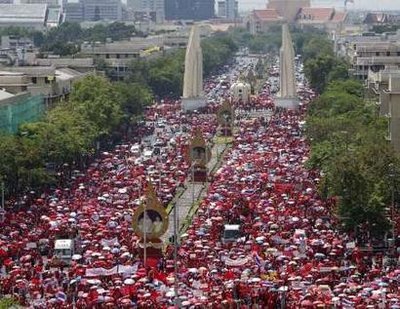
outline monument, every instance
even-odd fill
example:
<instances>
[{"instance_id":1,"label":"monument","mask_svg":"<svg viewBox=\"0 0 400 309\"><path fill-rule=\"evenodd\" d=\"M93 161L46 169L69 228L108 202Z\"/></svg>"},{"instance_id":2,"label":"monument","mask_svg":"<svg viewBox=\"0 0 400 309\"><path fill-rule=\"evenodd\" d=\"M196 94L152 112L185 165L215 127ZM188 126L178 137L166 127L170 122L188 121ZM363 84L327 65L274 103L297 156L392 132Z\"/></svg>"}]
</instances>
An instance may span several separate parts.
<instances>
[{"instance_id":1,"label":"monument","mask_svg":"<svg viewBox=\"0 0 400 309\"><path fill-rule=\"evenodd\" d=\"M233 83L230 89L232 99L236 102L240 102L246 104L250 101L251 91L251 84L247 83L244 78L241 74L238 79L235 83Z\"/></svg>"},{"instance_id":2,"label":"monument","mask_svg":"<svg viewBox=\"0 0 400 309\"><path fill-rule=\"evenodd\" d=\"M168 229L169 219L167 212L157 197L155 190L151 183L148 183L146 193L146 198L144 202L135 212L132 221L133 232L141 238L138 242L139 255L142 256L145 265L148 257L161 258L162 256L162 250L163 244L160 238Z\"/></svg>"},{"instance_id":3,"label":"monument","mask_svg":"<svg viewBox=\"0 0 400 309\"><path fill-rule=\"evenodd\" d=\"M217 112L217 120L219 125L219 129L221 136L227 137L233 135L233 127L235 115L232 104L233 103L228 100L224 100L223 104L220 107Z\"/></svg>"},{"instance_id":4,"label":"monument","mask_svg":"<svg viewBox=\"0 0 400 309\"><path fill-rule=\"evenodd\" d=\"M191 166L192 177L191 178L192 182L199 182L203 183L207 181L207 164L211 159L212 154L210 148L206 144L206 142L200 129L197 128L195 131L190 144L187 150L186 158L188 162Z\"/></svg>"},{"instance_id":5,"label":"monument","mask_svg":"<svg viewBox=\"0 0 400 309\"><path fill-rule=\"evenodd\" d=\"M294 49L293 44L287 23L282 26L282 45L280 51L280 91L276 100L276 106L293 109L298 108L299 104L299 101L297 97L295 76L294 59Z\"/></svg>"},{"instance_id":6,"label":"monument","mask_svg":"<svg viewBox=\"0 0 400 309\"><path fill-rule=\"evenodd\" d=\"M200 44L200 36L198 27L194 25L191 30L191 31L186 51L185 60L185 65L183 89L182 106L184 111L192 111L205 106L206 102L203 91L203 59L202 50Z\"/></svg>"}]
</instances>

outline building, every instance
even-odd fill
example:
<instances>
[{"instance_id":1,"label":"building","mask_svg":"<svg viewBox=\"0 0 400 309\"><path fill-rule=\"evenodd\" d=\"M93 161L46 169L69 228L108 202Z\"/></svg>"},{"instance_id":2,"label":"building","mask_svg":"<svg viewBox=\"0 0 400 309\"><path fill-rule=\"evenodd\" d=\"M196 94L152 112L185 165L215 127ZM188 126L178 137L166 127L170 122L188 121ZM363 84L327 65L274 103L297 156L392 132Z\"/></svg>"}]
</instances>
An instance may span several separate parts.
<instances>
[{"instance_id":1,"label":"building","mask_svg":"<svg viewBox=\"0 0 400 309\"><path fill-rule=\"evenodd\" d=\"M105 43L96 43L92 44L86 43L82 44L81 48L81 52L87 56L95 59L97 62L102 61L105 65L109 76L115 80L120 80L127 74L130 62L141 57L151 57L162 53L163 40L159 37L154 38L139 38L129 41L124 41Z\"/></svg>"},{"instance_id":2,"label":"building","mask_svg":"<svg viewBox=\"0 0 400 309\"><path fill-rule=\"evenodd\" d=\"M253 34L260 32L264 32L268 31L269 27L274 24L279 24L288 22L296 24L302 28L307 27L312 27L331 32L340 31L347 17L347 13L342 11L335 10L334 8L316 8L310 7L310 0L270 0L265 10L253 10L247 18L246 25L249 31Z\"/></svg>"},{"instance_id":3,"label":"building","mask_svg":"<svg viewBox=\"0 0 400 309\"><path fill-rule=\"evenodd\" d=\"M221 1L218 1L217 8L217 17L232 20L238 17L238 1L236 0L225 0Z\"/></svg>"},{"instance_id":4,"label":"building","mask_svg":"<svg viewBox=\"0 0 400 309\"><path fill-rule=\"evenodd\" d=\"M68 0L64 3L63 10L64 8L65 21L71 22L75 22L79 23L83 21L84 21L84 7L83 3L79 0Z\"/></svg>"},{"instance_id":5,"label":"building","mask_svg":"<svg viewBox=\"0 0 400 309\"><path fill-rule=\"evenodd\" d=\"M263 10L253 10L249 16L246 25L247 29L253 34L267 32L270 26L283 23L286 20L281 16L278 13L275 9L265 9Z\"/></svg>"},{"instance_id":6,"label":"building","mask_svg":"<svg viewBox=\"0 0 400 309\"><path fill-rule=\"evenodd\" d=\"M18 72L0 71L0 88L7 92L12 94L16 94L26 92L28 91L28 87L31 83L30 79L28 75L22 72Z\"/></svg>"},{"instance_id":7,"label":"building","mask_svg":"<svg viewBox=\"0 0 400 309\"><path fill-rule=\"evenodd\" d=\"M374 26L383 25L391 25L398 24L400 21L400 15L399 13L395 14L396 13L378 12L370 12L366 14L363 23L366 25L370 28Z\"/></svg>"},{"instance_id":8,"label":"building","mask_svg":"<svg viewBox=\"0 0 400 309\"><path fill-rule=\"evenodd\" d=\"M332 31L340 31L346 19L347 13L343 11L338 11L333 8L312 8L306 7L300 9L296 17L296 24L302 28L310 26L323 30Z\"/></svg>"},{"instance_id":9,"label":"building","mask_svg":"<svg viewBox=\"0 0 400 309\"><path fill-rule=\"evenodd\" d=\"M122 20L122 5L121 0L81 0L83 4L83 8L84 18L85 21L96 21L105 20L114 21L118 21Z\"/></svg>"},{"instance_id":10,"label":"building","mask_svg":"<svg viewBox=\"0 0 400 309\"><path fill-rule=\"evenodd\" d=\"M0 4L0 27L14 26L18 25L20 27L29 28L38 30L42 30L47 27L48 13L48 8L46 4Z\"/></svg>"},{"instance_id":11,"label":"building","mask_svg":"<svg viewBox=\"0 0 400 309\"><path fill-rule=\"evenodd\" d=\"M213 18L215 14L214 9L215 4L215 0L165 0L165 18L168 20L208 20Z\"/></svg>"},{"instance_id":12,"label":"building","mask_svg":"<svg viewBox=\"0 0 400 309\"><path fill-rule=\"evenodd\" d=\"M14 0L0 0L0 4L13 4L14 2Z\"/></svg>"},{"instance_id":13,"label":"building","mask_svg":"<svg viewBox=\"0 0 400 309\"><path fill-rule=\"evenodd\" d=\"M388 138L397 152L400 152L400 76L389 76L389 82L388 89L382 91L381 98L382 103L386 105L388 109L387 117L389 118Z\"/></svg>"},{"instance_id":14,"label":"building","mask_svg":"<svg viewBox=\"0 0 400 309\"><path fill-rule=\"evenodd\" d=\"M378 72L388 67L400 67L400 43L395 42L383 41L384 42L364 43L354 44L352 49L350 49L349 59L350 59L352 66L351 72L354 77L360 80L366 80L370 71L374 72Z\"/></svg>"},{"instance_id":15,"label":"building","mask_svg":"<svg viewBox=\"0 0 400 309\"><path fill-rule=\"evenodd\" d=\"M139 14L144 15L149 19L150 19L155 22L160 23L164 21L165 17L165 9L164 0L128 0L127 3L128 8L132 9L135 15L135 16Z\"/></svg>"},{"instance_id":16,"label":"building","mask_svg":"<svg viewBox=\"0 0 400 309\"><path fill-rule=\"evenodd\" d=\"M19 0L21 4L47 4L49 6L56 6L54 7L60 6L59 0Z\"/></svg>"},{"instance_id":17,"label":"building","mask_svg":"<svg viewBox=\"0 0 400 309\"><path fill-rule=\"evenodd\" d=\"M217 17L222 18L226 18L226 1L218 1L217 6Z\"/></svg>"},{"instance_id":18,"label":"building","mask_svg":"<svg viewBox=\"0 0 400 309\"><path fill-rule=\"evenodd\" d=\"M73 83L77 80L82 78L87 75L69 68L60 68L58 69L53 66L21 66L19 67L9 67L5 68L7 71L0 72L0 87L11 93L16 94L23 92L28 92L32 97L41 96L45 98L46 104L51 104L62 98L68 96L72 88Z\"/></svg>"},{"instance_id":19,"label":"building","mask_svg":"<svg viewBox=\"0 0 400 309\"><path fill-rule=\"evenodd\" d=\"M238 17L238 1L234 0L226 0L226 6L225 4L226 9L225 18L230 19L230 20L234 19Z\"/></svg>"},{"instance_id":20,"label":"building","mask_svg":"<svg viewBox=\"0 0 400 309\"><path fill-rule=\"evenodd\" d=\"M1 47L2 49L21 50L27 50L32 49L34 45L33 41L29 38L12 35L1 36Z\"/></svg>"},{"instance_id":21,"label":"building","mask_svg":"<svg viewBox=\"0 0 400 309\"><path fill-rule=\"evenodd\" d=\"M40 66L52 66L58 69L62 69L67 68L82 73L89 73L95 70L94 58L64 58L52 57L50 58L37 58L32 61L29 65Z\"/></svg>"},{"instance_id":22,"label":"building","mask_svg":"<svg viewBox=\"0 0 400 309\"><path fill-rule=\"evenodd\" d=\"M283 17L286 21L290 22L294 22L296 19L298 12L303 8L307 8L311 7L311 5L310 0L269 0L267 7L267 9L274 10L275 9L279 16Z\"/></svg>"}]
</instances>

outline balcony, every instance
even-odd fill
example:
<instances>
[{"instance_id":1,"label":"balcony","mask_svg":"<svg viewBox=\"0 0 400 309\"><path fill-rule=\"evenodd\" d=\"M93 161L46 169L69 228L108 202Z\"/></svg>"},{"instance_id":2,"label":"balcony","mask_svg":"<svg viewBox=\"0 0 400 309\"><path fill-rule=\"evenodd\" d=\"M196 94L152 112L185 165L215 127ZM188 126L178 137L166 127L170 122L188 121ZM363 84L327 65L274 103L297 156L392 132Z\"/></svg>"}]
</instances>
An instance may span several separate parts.
<instances>
[{"instance_id":1,"label":"balcony","mask_svg":"<svg viewBox=\"0 0 400 309\"><path fill-rule=\"evenodd\" d=\"M400 64L400 57L396 56L391 57L391 56L387 57L357 57L356 61L356 65L367 66L379 65L383 65Z\"/></svg>"}]
</instances>

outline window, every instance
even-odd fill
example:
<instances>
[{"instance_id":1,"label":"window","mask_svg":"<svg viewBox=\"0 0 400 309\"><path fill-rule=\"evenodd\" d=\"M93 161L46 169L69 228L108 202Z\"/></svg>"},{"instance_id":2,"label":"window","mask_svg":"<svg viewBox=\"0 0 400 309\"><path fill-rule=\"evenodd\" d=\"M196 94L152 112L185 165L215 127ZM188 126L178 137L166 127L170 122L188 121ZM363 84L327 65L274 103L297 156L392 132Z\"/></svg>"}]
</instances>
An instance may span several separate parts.
<instances>
[{"instance_id":1,"label":"window","mask_svg":"<svg viewBox=\"0 0 400 309\"><path fill-rule=\"evenodd\" d=\"M386 53L386 56L390 56L391 54L390 50L389 52L388 50Z\"/></svg>"},{"instance_id":2,"label":"window","mask_svg":"<svg viewBox=\"0 0 400 309\"><path fill-rule=\"evenodd\" d=\"M378 56L381 54L378 52L376 52L375 55Z\"/></svg>"},{"instance_id":3,"label":"window","mask_svg":"<svg viewBox=\"0 0 400 309\"><path fill-rule=\"evenodd\" d=\"M37 77L32 77L32 82L33 84L37 84Z\"/></svg>"}]
</instances>

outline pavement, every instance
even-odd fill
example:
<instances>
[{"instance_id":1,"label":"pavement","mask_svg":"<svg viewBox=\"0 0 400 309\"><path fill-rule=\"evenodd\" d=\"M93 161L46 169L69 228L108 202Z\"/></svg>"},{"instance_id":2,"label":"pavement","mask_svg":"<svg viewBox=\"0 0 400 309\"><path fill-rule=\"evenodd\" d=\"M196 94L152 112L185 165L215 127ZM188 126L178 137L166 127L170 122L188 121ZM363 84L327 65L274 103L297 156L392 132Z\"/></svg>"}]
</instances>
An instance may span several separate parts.
<instances>
[{"instance_id":1,"label":"pavement","mask_svg":"<svg viewBox=\"0 0 400 309\"><path fill-rule=\"evenodd\" d=\"M178 192L176 197L173 202L174 206L171 207L171 211L169 215L169 226L167 231L161 238L165 243L169 238L174 235L174 207L177 207L177 221L179 229L177 230L179 231L185 223L185 221L191 219L189 216L194 214L196 209L191 209L206 196L207 190L207 183L192 183L188 180L185 184L185 188L183 192ZM210 161L208 164L208 171L213 174L218 168L220 164L223 157L222 155L225 150L229 146L226 144L215 144L212 150L212 156Z\"/></svg>"}]
</instances>

